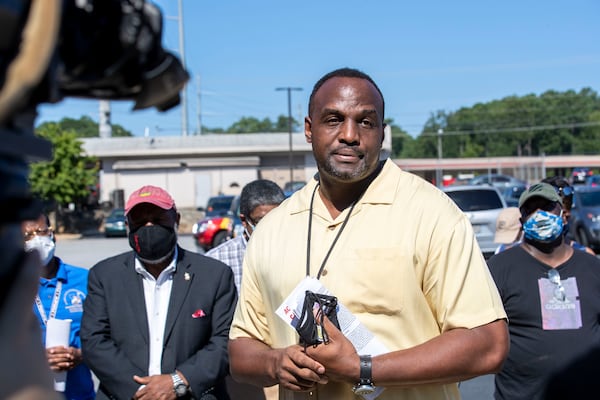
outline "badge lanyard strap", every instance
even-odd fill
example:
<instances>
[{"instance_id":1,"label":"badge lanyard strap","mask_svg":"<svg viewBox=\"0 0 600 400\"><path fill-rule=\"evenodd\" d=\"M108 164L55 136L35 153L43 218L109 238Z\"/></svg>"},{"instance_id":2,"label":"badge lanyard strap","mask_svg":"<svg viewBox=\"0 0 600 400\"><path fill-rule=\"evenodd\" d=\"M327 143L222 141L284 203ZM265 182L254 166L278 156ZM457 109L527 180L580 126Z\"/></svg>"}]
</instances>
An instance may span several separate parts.
<instances>
[{"instance_id":1,"label":"badge lanyard strap","mask_svg":"<svg viewBox=\"0 0 600 400\"><path fill-rule=\"evenodd\" d=\"M56 288L53 296L53 300L51 305L49 318L51 319L56 316L59 300L61 294L62 288L62 281L58 280ZM44 310L43 305L39 296L39 294L36 294L35 302L39 313L43 323L47 326L47 321L48 319Z\"/></svg>"},{"instance_id":2,"label":"badge lanyard strap","mask_svg":"<svg viewBox=\"0 0 600 400\"><path fill-rule=\"evenodd\" d=\"M320 185L318 182L313 191L310 204L309 211L308 231L307 246L306 276L310 276L310 260L311 238L312 222L313 208L315 196ZM343 222L341 227L333 241L320 267L316 278L319 279L322 273L326 263L334 247L346 225L358 200L351 204L350 208Z\"/></svg>"}]
</instances>

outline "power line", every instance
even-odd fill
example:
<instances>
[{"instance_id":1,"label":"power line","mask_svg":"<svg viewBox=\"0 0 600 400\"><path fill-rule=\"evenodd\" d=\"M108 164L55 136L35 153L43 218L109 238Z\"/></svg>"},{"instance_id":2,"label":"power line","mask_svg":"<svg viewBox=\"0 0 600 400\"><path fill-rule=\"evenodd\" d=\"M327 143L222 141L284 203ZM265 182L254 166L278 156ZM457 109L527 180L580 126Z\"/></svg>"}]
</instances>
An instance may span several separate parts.
<instances>
[{"instance_id":1,"label":"power line","mask_svg":"<svg viewBox=\"0 0 600 400\"><path fill-rule=\"evenodd\" d=\"M461 135L469 134L472 135L481 134L519 132L525 132L547 130L578 128L594 126L600 126L600 122L583 122L579 123L560 124L550 125L544 125L524 127L501 128L487 129L482 129L467 131L444 131L444 136ZM436 136L439 134L436 132L423 132L421 136L431 137Z\"/></svg>"}]
</instances>

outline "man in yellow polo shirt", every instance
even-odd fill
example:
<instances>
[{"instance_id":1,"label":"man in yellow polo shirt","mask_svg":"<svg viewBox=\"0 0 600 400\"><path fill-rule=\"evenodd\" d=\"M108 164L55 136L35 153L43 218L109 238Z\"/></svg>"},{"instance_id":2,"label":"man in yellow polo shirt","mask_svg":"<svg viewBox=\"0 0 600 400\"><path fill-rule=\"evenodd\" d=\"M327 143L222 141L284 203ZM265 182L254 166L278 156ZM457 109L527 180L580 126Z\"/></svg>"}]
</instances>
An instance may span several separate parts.
<instances>
[{"instance_id":1,"label":"man in yellow polo shirt","mask_svg":"<svg viewBox=\"0 0 600 400\"><path fill-rule=\"evenodd\" d=\"M399 399L460 399L456 382L499 370L507 354L508 338L505 311L467 218L446 195L421 178L401 170L390 160L379 160L384 128L384 100L379 88L369 76L357 70L345 68L327 74L317 82L310 97L309 114L305 121L305 137L312 145L319 175L264 218L249 242L245 258L241 292L230 333L229 352L233 379L261 386L280 385L280 399L356 399L358 395L384 400ZM298 333L274 312L306 276L317 278L375 337L387 350L378 354L360 354L351 341L326 319L322 325L329 337L328 341L314 346L299 346Z\"/></svg>"}]
</instances>

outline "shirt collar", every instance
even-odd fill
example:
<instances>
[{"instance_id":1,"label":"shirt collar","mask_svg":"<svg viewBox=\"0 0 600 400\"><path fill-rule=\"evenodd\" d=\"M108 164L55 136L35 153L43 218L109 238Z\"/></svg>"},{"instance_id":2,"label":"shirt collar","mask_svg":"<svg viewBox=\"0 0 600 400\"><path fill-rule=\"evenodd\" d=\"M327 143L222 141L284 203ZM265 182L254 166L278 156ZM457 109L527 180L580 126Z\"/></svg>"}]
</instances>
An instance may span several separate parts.
<instances>
[{"instance_id":1,"label":"shirt collar","mask_svg":"<svg viewBox=\"0 0 600 400\"><path fill-rule=\"evenodd\" d=\"M178 255L178 250L176 245L172 260L162 272L159 276L166 274L171 275L175 273L176 269L176 262ZM139 274L145 277L150 277L151 275L145 268L140 260L136 257L134 258L135 266L135 271Z\"/></svg>"},{"instance_id":2,"label":"shirt collar","mask_svg":"<svg viewBox=\"0 0 600 400\"><path fill-rule=\"evenodd\" d=\"M56 257L55 258L58 263L58 268L56 276L57 278L58 279L62 281L67 282L68 278L67 270L66 269L63 262L60 258Z\"/></svg>"},{"instance_id":3,"label":"shirt collar","mask_svg":"<svg viewBox=\"0 0 600 400\"><path fill-rule=\"evenodd\" d=\"M398 179L392 177L401 170L391 159L387 158L379 174L371 183L357 204L389 204L393 203L397 188L389 188L390 181L398 183ZM313 192L318 181L313 177L303 188L293 194L290 199L290 213L294 214L308 211L310 207L310 203Z\"/></svg>"},{"instance_id":4,"label":"shirt collar","mask_svg":"<svg viewBox=\"0 0 600 400\"><path fill-rule=\"evenodd\" d=\"M56 282L59 280L63 282L67 282L68 280L68 274L63 262L60 258L56 257L55 256L56 261L58 264L58 268L56 274L53 278L49 279L48 279L41 277L39 278L41 283L43 284L47 284L51 282Z\"/></svg>"}]
</instances>

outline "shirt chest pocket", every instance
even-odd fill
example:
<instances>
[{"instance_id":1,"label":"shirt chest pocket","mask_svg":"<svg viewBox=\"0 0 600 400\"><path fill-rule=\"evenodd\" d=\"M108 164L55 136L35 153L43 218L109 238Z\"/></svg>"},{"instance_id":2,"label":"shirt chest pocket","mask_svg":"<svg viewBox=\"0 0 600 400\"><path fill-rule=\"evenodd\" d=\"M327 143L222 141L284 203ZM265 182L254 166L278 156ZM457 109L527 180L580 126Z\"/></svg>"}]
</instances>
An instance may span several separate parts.
<instances>
[{"instance_id":1,"label":"shirt chest pocket","mask_svg":"<svg viewBox=\"0 0 600 400\"><path fill-rule=\"evenodd\" d=\"M367 313L396 315L402 312L406 300L415 286L415 281L412 258L406 255L398 248L364 248L347 251L341 259L341 263L332 278L336 287L343 287L342 291L346 294L344 301L350 309ZM333 293L337 292L336 288L332 288Z\"/></svg>"}]
</instances>

